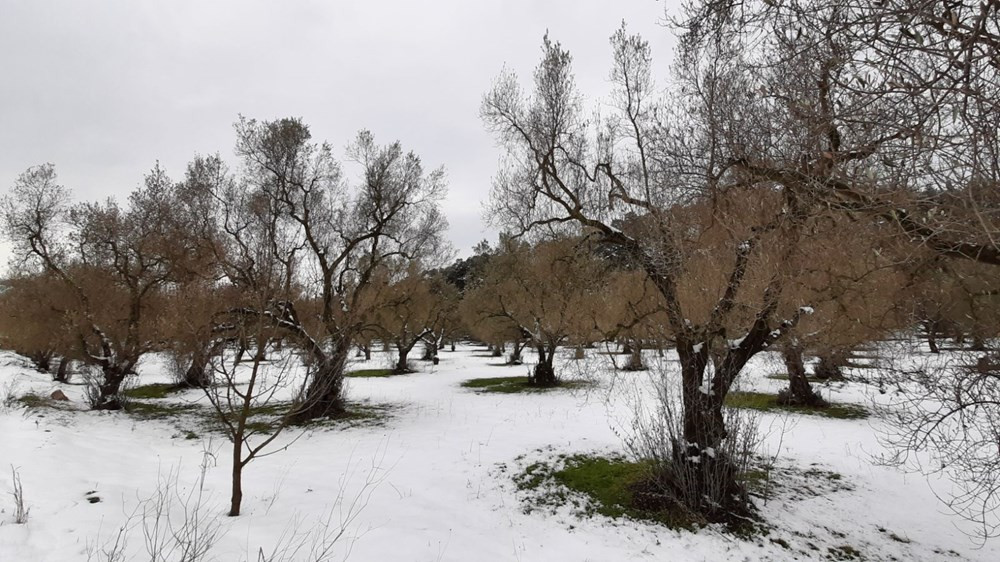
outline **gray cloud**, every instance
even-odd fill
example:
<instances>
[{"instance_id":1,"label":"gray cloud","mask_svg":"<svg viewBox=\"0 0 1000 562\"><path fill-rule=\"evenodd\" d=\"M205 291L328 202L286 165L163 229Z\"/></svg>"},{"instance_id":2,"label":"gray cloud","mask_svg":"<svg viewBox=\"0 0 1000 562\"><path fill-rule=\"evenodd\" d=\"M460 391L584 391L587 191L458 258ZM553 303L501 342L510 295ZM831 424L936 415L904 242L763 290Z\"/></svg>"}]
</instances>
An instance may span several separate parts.
<instances>
[{"instance_id":1,"label":"gray cloud","mask_svg":"<svg viewBox=\"0 0 1000 562\"><path fill-rule=\"evenodd\" d=\"M0 155L0 182L9 186L23 169L42 162L55 162L61 180L82 200L126 195L157 160L176 178L194 153L232 154L232 124L238 113L257 118L299 116L310 124L315 138L328 140L339 150L362 128L371 129L382 143L397 139L421 155L428 167L446 166L451 188L445 207L451 226L450 236L460 253L467 253L479 239L496 237L481 221L481 202L486 198L499 151L477 117L481 97L505 65L527 79L538 59L541 37L547 30L574 53L578 81L585 93L604 94L611 56L607 40L622 20L651 41L659 68L667 69L672 39L661 25L665 3L650 0L593 1L457 0L426 2L375 0L363 2L180 1L162 2L61 0L6 3L0 25Z\"/></svg>"}]
</instances>

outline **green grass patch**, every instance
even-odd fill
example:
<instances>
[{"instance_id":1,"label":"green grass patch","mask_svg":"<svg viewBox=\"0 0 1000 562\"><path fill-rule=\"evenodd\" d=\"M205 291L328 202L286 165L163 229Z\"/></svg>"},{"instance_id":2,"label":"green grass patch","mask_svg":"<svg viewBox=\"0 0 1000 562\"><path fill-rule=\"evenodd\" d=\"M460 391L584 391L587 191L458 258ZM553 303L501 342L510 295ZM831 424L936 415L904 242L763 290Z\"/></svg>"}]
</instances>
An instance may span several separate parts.
<instances>
[{"instance_id":1,"label":"green grass patch","mask_svg":"<svg viewBox=\"0 0 1000 562\"><path fill-rule=\"evenodd\" d=\"M627 518L657 523L672 528L694 529L699 525L686 513L667 509L653 510L637 508L633 490L645 487L649 480L651 467L648 462L633 462L621 457L576 455L561 458L561 462L553 463L536 462L526 467L524 471L513 478L519 490L530 492L526 512L539 508L555 509L565 505L571 505L577 513L583 516L603 515L612 518Z\"/></svg>"},{"instance_id":2,"label":"green grass patch","mask_svg":"<svg viewBox=\"0 0 1000 562\"><path fill-rule=\"evenodd\" d=\"M33 392L28 393L11 399L6 404L8 407L14 404L18 404L28 409L42 409L65 410L73 410L72 402L52 399L48 396L37 394Z\"/></svg>"},{"instance_id":3,"label":"green grass patch","mask_svg":"<svg viewBox=\"0 0 1000 562\"><path fill-rule=\"evenodd\" d=\"M124 390L123 394L129 398L142 399L162 399L167 398L171 394L186 389L175 384L167 383L156 383L152 384L140 386Z\"/></svg>"},{"instance_id":4,"label":"green grass patch","mask_svg":"<svg viewBox=\"0 0 1000 562\"><path fill-rule=\"evenodd\" d=\"M495 377L471 379L462 382L461 387L473 389L478 393L486 392L493 393L529 393L544 392L559 389L578 388L588 385L583 381L561 381L557 386L549 387L541 387L530 384L528 376L512 376L510 377Z\"/></svg>"},{"instance_id":5,"label":"green grass patch","mask_svg":"<svg viewBox=\"0 0 1000 562\"><path fill-rule=\"evenodd\" d=\"M28 408L34 408L51 407L54 401L47 397L32 393L28 393L21 396L17 397L15 401Z\"/></svg>"},{"instance_id":6,"label":"green grass patch","mask_svg":"<svg viewBox=\"0 0 1000 562\"><path fill-rule=\"evenodd\" d=\"M370 378L378 378L389 377L401 374L392 369L363 369L361 370L350 371L344 374L345 377Z\"/></svg>"},{"instance_id":7,"label":"green grass patch","mask_svg":"<svg viewBox=\"0 0 1000 562\"><path fill-rule=\"evenodd\" d=\"M192 412L200 408L194 404L180 403L145 402L134 400L127 403L124 410L130 415L143 419L162 419L174 417Z\"/></svg>"},{"instance_id":8,"label":"green grass patch","mask_svg":"<svg viewBox=\"0 0 1000 562\"><path fill-rule=\"evenodd\" d=\"M849 404L830 404L824 407L816 407L779 404L776 395L763 393L734 391L729 393L726 398L725 403L728 407L753 409L761 411L787 411L801 414L816 415L839 419L862 419L867 418L869 414L867 410L861 406Z\"/></svg>"}]
</instances>

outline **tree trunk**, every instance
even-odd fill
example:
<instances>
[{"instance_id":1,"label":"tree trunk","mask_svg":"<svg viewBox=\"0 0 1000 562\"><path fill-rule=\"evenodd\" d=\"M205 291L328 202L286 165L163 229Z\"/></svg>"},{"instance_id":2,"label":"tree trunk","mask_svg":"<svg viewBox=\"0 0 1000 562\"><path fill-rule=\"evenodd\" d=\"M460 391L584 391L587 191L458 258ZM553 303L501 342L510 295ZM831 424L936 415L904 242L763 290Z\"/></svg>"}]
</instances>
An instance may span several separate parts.
<instances>
[{"instance_id":1,"label":"tree trunk","mask_svg":"<svg viewBox=\"0 0 1000 562\"><path fill-rule=\"evenodd\" d=\"M371 345L369 344L365 344L363 348L364 353L365 361L370 361L371 359Z\"/></svg>"},{"instance_id":2,"label":"tree trunk","mask_svg":"<svg viewBox=\"0 0 1000 562\"><path fill-rule=\"evenodd\" d=\"M547 350L543 344L537 346L539 360L534 369L531 379L531 384L535 386L544 387L552 387L557 385L558 381L555 375L553 365L554 349Z\"/></svg>"},{"instance_id":3,"label":"tree trunk","mask_svg":"<svg viewBox=\"0 0 1000 562\"><path fill-rule=\"evenodd\" d=\"M984 337L978 332L974 332L972 335L972 340L970 350L975 351L986 351L986 341Z\"/></svg>"},{"instance_id":4,"label":"tree trunk","mask_svg":"<svg viewBox=\"0 0 1000 562\"><path fill-rule=\"evenodd\" d=\"M69 382L69 372L68 370L70 362L66 357L62 357L60 360L57 372L54 379L58 382L65 383Z\"/></svg>"},{"instance_id":5,"label":"tree trunk","mask_svg":"<svg viewBox=\"0 0 1000 562\"><path fill-rule=\"evenodd\" d=\"M688 448L694 447L700 451L709 448L717 448L726 435L722 407L724 396L716 396L713 381L707 381L703 384L708 359L706 350L701 350L688 356L681 356L683 419L683 437ZM715 373L717 377L722 373Z\"/></svg>"},{"instance_id":6,"label":"tree trunk","mask_svg":"<svg viewBox=\"0 0 1000 562\"><path fill-rule=\"evenodd\" d=\"M407 363L408 361L408 354L411 348L403 347L398 347L398 358L395 370L398 373L409 373L409 368Z\"/></svg>"},{"instance_id":7,"label":"tree trunk","mask_svg":"<svg viewBox=\"0 0 1000 562\"><path fill-rule=\"evenodd\" d=\"M233 458L231 492L231 507L228 515L234 517L240 515L241 504L242 500L242 462L241 455L243 444L242 434L233 440Z\"/></svg>"},{"instance_id":8,"label":"tree trunk","mask_svg":"<svg viewBox=\"0 0 1000 562\"><path fill-rule=\"evenodd\" d=\"M938 326L936 321L929 320L924 322L927 340L929 346L930 352L936 354L941 353L937 344L937 336Z\"/></svg>"},{"instance_id":9,"label":"tree trunk","mask_svg":"<svg viewBox=\"0 0 1000 562\"><path fill-rule=\"evenodd\" d=\"M51 362L54 355L53 353L46 351L38 351L36 352L29 352L22 354L29 358L36 369L42 372L49 372L51 369Z\"/></svg>"},{"instance_id":10,"label":"tree trunk","mask_svg":"<svg viewBox=\"0 0 1000 562\"><path fill-rule=\"evenodd\" d=\"M789 387L786 395L779 394L779 401L788 405L819 406L826 404L813 390L808 380L800 346L791 342L783 346L782 355L789 379Z\"/></svg>"},{"instance_id":11,"label":"tree trunk","mask_svg":"<svg viewBox=\"0 0 1000 562\"><path fill-rule=\"evenodd\" d=\"M200 360L197 355L192 360L191 364L185 373L183 383L186 386L192 388L207 388L210 384L210 378L204 361Z\"/></svg>"},{"instance_id":12,"label":"tree trunk","mask_svg":"<svg viewBox=\"0 0 1000 562\"><path fill-rule=\"evenodd\" d=\"M574 352L574 360L581 360L585 358L586 354L583 345L576 345Z\"/></svg>"},{"instance_id":13,"label":"tree trunk","mask_svg":"<svg viewBox=\"0 0 1000 562\"><path fill-rule=\"evenodd\" d=\"M99 394L96 403L92 405L92 409L97 410L120 410L123 406L120 396L120 388L125 378L131 370L118 364L109 364L102 367L102 381L98 386Z\"/></svg>"},{"instance_id":14,"label":"tree trunk","mask_svg":"<svg viewBox=\"0 0 1000 562\"><path fill-rule=\"evenodd\" d=\"M822 353L819 357L819 361L814 370L814 376L819 379L831 379L838 380L844 378L842 368L847 364L845 351L835 350Z\"/></svg>"},{"instance_id":15,"label":"tree trunk","mask_svg":"<svg viewBox=\"0 0 1000 562\"><path fill-rule=\"evenodd\" d=\"M641 340L635 340L634 345L629 345L630 350L628 359L622 370L631 371L639 371L647 369L642 360L642 344Z\"/></svg>"},{"instance_id":16,"label":"tree trunk","mask_svg":"<svg viewBox=\"0 0 1000 562\"><path fill-rule=\"evenodd\" d=\"M294 409L289 415L290 422L296 424L305 423L316 419L339 416L346 412L346 406L343 394L343 387L344 371L350 347L350 344L335 347L333 352L322 360L318 365L307 390L305 400Z\"/></svg>"},{"instance_id":17,"label":"tree trunk","mask_svg":"<svg viewBox=\"0 0 1000 562\"><path fill-rule=\"evenodd\" d=\"M522 351L523 345L520 340L514 340L512 343L513 349L512 353L507 363L511 365L521 365L523 361L522 358Z\"/></svg>"}]
</instances>

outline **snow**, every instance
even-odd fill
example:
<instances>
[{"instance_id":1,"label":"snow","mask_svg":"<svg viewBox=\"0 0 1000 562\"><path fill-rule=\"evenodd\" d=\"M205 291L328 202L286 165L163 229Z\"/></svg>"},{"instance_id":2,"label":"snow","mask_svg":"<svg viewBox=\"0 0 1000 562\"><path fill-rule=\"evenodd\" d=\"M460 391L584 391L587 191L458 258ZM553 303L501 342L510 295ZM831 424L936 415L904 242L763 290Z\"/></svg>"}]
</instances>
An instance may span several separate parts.
<instances>
[{"instance_id":1,"label":"snow","mask_svg":"<svg viewBox=\"0 0 1000 562\"><path fill-rule=\"evenodd\" d=\"M804 306L799 308L800 312L806 315L810 315L814 314L814 308L810 306Z\"/></svg>"},{"instance_id":2,"label":"snow","mask_svg":"<svg viewBox=\"0 0 1000 562\"><path fill-rule=\"evenodd\" d=\"M460 346L457 352L442 351L440 366L407 376L349 379L349 398L393 406L385 423L286 433L270 449L290 448L251 462L245 470L243 516L228 519L229 449L221 438L171 420L138 420L122 413L83 411L81 385L52 383L47 376L29 370L15 355L0 351L0 396L62 389L73 401L67 410L0 407L0 450L21 476L30 520L19 526L11 521L11 475L0 469L0 561L86 561L88 545L108 545L143 499L153 495L164 478L173 473L185 495L197 481L206 448L216 456L205 472L205 510L216 517L224 533L208 560L256 560L259 547L266 552L311 529L326 515L339 522L354 501L346 536L338 545L335 559L368 560L596 560L747 560L826 559L828 549L850 544L870 560L998 560L1000 551L994 542L980 547L962 532L962 522L947 514L925 479L872 463L873 456L883 451L874 431L877 421L766 414L762 416L765 452L783 466L837 472L851 487L798 498L778 495L759 506L773 533L796 549L790 551L764 537L741 540L713 529L677 531L646 523L575 515L568 506L552 514L526 510L506 468L563 454L623 452L620 435L632 419L628 397L658 374L612 373L595 353L579 368L563 354L559 358L564 374L595 371L596 389L529 394L477 394L458 385L467 378L524 375L530 366L501 367L478 347ZM742 379L743 388L774 392L785 383L764 377L781 363L775 353L756 356ZM849 383L821 387L824 396L836 402L865 402L874 392L861 384ZM154 356L139 365L141 383L166 381L165 362ZM126 544L127 560L147 559L141 525L133 526ZM391 358L377 353L371 362L352 364L351 369L383 367ZM191 390L176 400L201 402L200 393ZM676 370L676 354L669 352L661 363ZM183 428L198 432L201 439L184 439ZM181 506L173 505L174 522L182 517ZM87 501L89 492L102 498L98 504ZM890 532L911 542L893 540Z\"/></svg>"},{"instance_id":3,"label":"snow","mask_svg":"<svg viewBox=\"0 0 1000 562\"><path fill-rule=\"evenodd\" d=\"M711 387L711 377L706 377L702 384L700 385L698 389L700 393L710 396L714 393Z\"/></svg>"}]
</instances>

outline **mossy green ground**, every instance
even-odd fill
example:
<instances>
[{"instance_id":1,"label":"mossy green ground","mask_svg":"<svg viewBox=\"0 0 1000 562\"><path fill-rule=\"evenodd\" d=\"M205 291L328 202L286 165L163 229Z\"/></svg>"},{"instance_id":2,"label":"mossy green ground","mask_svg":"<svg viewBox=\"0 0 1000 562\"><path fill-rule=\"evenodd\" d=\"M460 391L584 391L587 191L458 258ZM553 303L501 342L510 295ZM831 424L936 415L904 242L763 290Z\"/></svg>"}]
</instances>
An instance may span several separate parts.
<instances>
[{"instance_id":1,"label":"mossy green ground","mask_svg":"<svg viewBox=\"0 0 1000 562\"><path fill-rule=\"evenodd\" d=\"M836 404L832 403L824 407L818 407L787 405L779 404L777 395L754 392L746 392L732 391L726 397L725 404L730 407L737 408L745 408L763 411L785 411L802 414L816 415L839 419L863 419L869 416L868 410L860 406L851 404Z\"/></svg>"},{"instance_id":2,"label":"mossy green ground","mask_svg":"<svg viewBox=\"0 0 1000 562\"><path fill-rule=\"evenodd\" d=\"M598 514L613 518L627 518L655 522L671 528L693 529L698 524L686 513L668 510L647 510L635 506L633 491L651 477L651 465L647 462L634 462L619 456L574 455L560 458L561 462L551 464L540 462L530 465L520 474L515 476L515 482L520 490L528 490L536 494L528 501L529 505L554 508L565 505L572 505L582 514L587 516Z\"/></svg>"},{"instance_id":3,"label":"mossy green ground","mask_svg":"<svg viewBox=\"0 0 1000 562\"><path fill-rule=\"evenodd\" d=\"M369 378L379 378L395 376L406 373L399 373L392 369L364 369L362 370L358 370L346 372L344 376L346 377Z\"/></svg>"},{"instance_id":4,"label":"mossy green ground","mask_svg":"<svg viewBox=\"0 0 1000 562\"><path fill-rule=\"evenodd\" d=\"M513 376L511 377L495 377L470 379L461 383L461 387L473 389L477 392L502 393L528 393L543 392L560 389L577 388L588 385L582 381L561 381L557 386L547 387L541 387L530 384L527 376Z\"/></svg>"}]
</instances>

